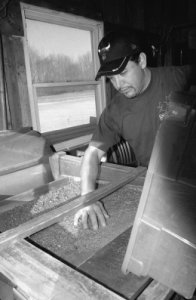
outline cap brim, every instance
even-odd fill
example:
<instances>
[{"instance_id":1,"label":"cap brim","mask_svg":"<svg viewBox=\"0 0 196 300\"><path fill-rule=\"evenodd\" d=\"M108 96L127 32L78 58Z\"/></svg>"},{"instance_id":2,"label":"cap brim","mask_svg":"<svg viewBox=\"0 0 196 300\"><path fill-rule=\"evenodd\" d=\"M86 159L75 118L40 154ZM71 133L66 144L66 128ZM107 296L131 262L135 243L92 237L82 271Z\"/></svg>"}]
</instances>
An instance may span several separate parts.
<instances>
[{"instance_id":1,"label":"cap brim","mask_svg":"<svg viewBox=\"0 0 196 300\"><path fill-rule=\"evenodd\" d=\"M102 76L110 76L118 74L122 72L126 66L128 62L129 58L129 56L116 60L106 63L100 67L97 74L95 78L95 80L97 80Z\"/></svg>"}]
</instances>

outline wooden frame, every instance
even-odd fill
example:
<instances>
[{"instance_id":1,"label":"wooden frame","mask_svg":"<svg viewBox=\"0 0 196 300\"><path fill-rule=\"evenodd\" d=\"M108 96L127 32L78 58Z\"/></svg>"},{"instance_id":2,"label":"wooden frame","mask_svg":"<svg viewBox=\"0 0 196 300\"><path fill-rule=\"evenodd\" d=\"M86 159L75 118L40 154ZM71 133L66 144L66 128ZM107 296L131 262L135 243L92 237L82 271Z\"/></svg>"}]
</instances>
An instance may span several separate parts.
<instances>
[{"instance_id":1,"label":"wooden frame","mask_svg":"<svg viewBox=\"0 0 196 300\"><path fill-rule=\"evenodd\" d=\"M21 9L23 21L23 25L25 29L25 18L29 18L33 20L45 21L56 24L61 25L87 30L91 32L92 50L94 69L95 75L99 67L97 52L98 44L103 35L103 23L99 21L93 20L86 18L65 13L55 11L35 6L23 3L21 3ZM33 127L36 130L40 131L40 126L39 121L38 110L36 101L36 97L35 88L39 84L33 85L32 84L29 55L28 52L26 32L25 35L24 43L25 55L25 60L27 72L27 79L29 94L31 111ZM106 104L105 80L103 78L99 81L94 81L66 83L55 83L54 85L70 86L87 85L91 85L95 87L95 99L97 119L97 122ZM59 130L63 135L65 139L68 131L66 130ZM50 138L52 135L53 137L53 132L44 133ZM48 86L48 84L44 84L40 86ZM89 126L84 125L87 127L87 132ZM74 134L72 138L76 137Z\"/></svg>"},{"instance_id":2,"label":"wooden frame","mask_svg":"<svg viewBox=\"0 0 196 300\"><path fill-rule=\"evenodd\" d=\"M145 172L146 169L142 167L135 168L131 168L131 173L128 172L129 168L125 168L121 170L118 166L110 166L109 168L107 165L103 167L100 176L100 180L109 181L109 175L111 172L111 170L115 170L112 182L110 177L110 183L109 183L101 188L94 191L86 195L78 197L75 199L71 199L64 205L40 216L36 217L29 221L17 227L0 234L0 249L5 247L12 242L22 238L24 238L37 232L59 221L67 214L71 214L75 212L81 208L91 204L105 197L123 186L127 183L133 181L136 177ZM60 172L58 176L60 179L44 185L33 190L28 191L23 193L6 199L0 202L1 210L4 209L5 206L10 209L19 205L25 201L31 201L35 195L40 195L45 193L51 190L55 187L59 187L64 185L65 180ZM66 156L60 156L59 160L55 162L61 166L61 173L63 169L63 174L71 176L79 176L79 171L81 159L76 157ZM52 169L54 175L54 165Z\"/></svg>"}]
</instances>

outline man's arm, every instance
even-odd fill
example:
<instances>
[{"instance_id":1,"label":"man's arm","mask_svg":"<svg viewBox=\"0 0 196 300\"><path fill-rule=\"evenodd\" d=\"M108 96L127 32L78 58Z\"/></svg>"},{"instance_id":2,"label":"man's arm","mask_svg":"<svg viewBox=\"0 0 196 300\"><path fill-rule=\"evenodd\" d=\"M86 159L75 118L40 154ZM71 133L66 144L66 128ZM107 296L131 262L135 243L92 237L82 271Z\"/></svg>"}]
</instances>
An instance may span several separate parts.
<instances>
[{"instance_id":1,"label":"man's arm","mask_svg":"<svg viewBox=\"0 0 196 300\"><path fill-rule=\"evenodd\" d=\"M81 195L84 195L94 190L96 186L96 180L98 176L100 165L101 159L105 153L105 152L93 146L89 146L85 152L82 163L81 170ZM86 207L82 209L77 212L74 218L74 225L77 226L80 218L85 229L89 227L88 219L90 219L91 224L94 230L98 229L99 225L106 226L106 222L105 219L109 217L103 206L100 201L94 204Z\"/></svg>"},{"instance_id":2,"label":"man's arm","mask_svg":"<svg viewBox=\"0 0 196 300\"><path fill-rule=\"evenodd\" d=\"M89 146L85 152L82 163L80 175L81 175L81 195L87 194L95 189L96 180L98 176L100 165L101 159L105 152L95 147L91 146Z\"/></svg>"}]
</instances>

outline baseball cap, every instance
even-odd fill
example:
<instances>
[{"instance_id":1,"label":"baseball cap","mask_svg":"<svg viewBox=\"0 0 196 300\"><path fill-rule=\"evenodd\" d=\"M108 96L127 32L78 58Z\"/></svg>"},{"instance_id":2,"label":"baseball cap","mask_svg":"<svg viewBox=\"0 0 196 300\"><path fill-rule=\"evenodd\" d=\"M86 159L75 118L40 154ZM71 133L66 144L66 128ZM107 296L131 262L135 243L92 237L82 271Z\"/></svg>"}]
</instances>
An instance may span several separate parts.
<instances>
[{"instance_id":1,"label":"baseball cap","mask_svg":"<svg viewBox=\"0 0 196 300\"><path fill-rule=\"evenodd\" d=\"M97 80L102 76L109 76L121 73L123 71L127 64L130 58L134 59L141 51L139 46L133 42L131 40L130 36L127 34L125 34L117 32L109 32L100 42L98 48L98 52L100 63L100 69L99 69L97 74L95 80Z\"/></svg>"}]
</instances>

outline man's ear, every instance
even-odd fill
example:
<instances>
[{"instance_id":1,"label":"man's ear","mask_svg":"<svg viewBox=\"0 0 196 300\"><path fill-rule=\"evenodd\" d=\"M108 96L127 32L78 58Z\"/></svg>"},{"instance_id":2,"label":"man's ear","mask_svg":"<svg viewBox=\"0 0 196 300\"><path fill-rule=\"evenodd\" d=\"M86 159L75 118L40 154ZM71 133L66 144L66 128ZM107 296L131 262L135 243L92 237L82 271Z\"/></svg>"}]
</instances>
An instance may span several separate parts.
<instances>
[{"instance_id":1,"label":"man's ear","mask_svg":"<svg viewBox=\"0 0 196 300\"><path fill-rule=\"evenodd\" d=\"M147 58L145 53L143 52L141 52L139 56L139 64L142 69L144 69L147 65Z\"/></svg>"}]
</instances>

